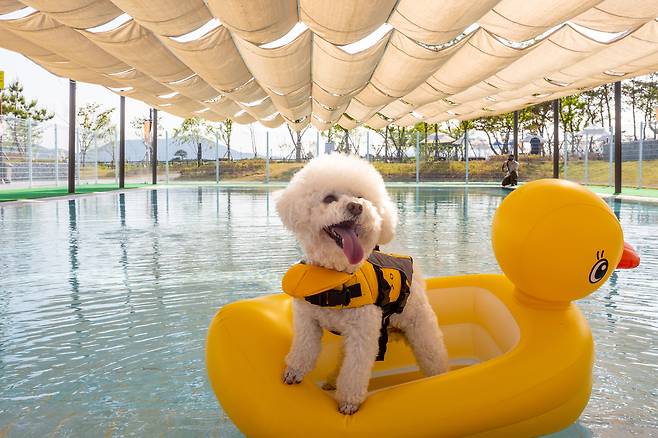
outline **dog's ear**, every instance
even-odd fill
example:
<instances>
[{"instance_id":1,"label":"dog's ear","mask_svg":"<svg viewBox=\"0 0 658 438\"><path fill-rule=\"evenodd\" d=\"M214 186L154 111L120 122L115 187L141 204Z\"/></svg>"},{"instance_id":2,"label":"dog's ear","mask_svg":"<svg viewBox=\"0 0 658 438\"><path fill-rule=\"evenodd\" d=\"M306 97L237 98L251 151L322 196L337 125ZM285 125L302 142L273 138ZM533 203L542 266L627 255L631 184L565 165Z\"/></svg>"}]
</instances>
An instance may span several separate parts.
<instances>
[{"instance_id":1,"label":"dog's ear","mask_svg":"<svg viewBox=\"0 0 658 438\"><path fill-rule=\"evenodd\" d=\"M290 190L282 189L283 190L278 190L272 193L273 200L274 200L277 213L285 227L292 230L293 224L293 197L289 191Z\"/></svg>"},{"instance_id":2,"label":"dog's ear","mask_svg":"<svg viewBox=\"0 0 658 438\"><path fill-rule=\"evenodd\" d=\"M383 245L393 240L398 220L397 210L392 201L388 199L380 205L378 209L382 219L381 229L378 244Z\"/></svg>"}]
</instances>

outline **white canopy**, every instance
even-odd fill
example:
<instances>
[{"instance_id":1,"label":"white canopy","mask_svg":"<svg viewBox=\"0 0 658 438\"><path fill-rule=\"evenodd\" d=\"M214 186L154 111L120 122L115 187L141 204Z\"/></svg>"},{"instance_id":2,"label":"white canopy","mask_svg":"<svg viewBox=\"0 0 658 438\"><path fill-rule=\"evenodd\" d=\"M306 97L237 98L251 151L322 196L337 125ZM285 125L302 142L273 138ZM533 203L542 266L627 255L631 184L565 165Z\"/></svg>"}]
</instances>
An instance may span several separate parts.
<instances>
[{"instance_id":1,"label":"white canopy","mask_svg":"<svg viewBox=\"0 0 658 438\"><path fill-rule=\"evenodd\" d=\"M391 123L406 127L422 121L434 123L454 118L464 120L507 112L626 78L658 71L658 0L585 0L575 3L570 0L374 0L366 3L349 0L256 0L249 2L237 0L158 0L0 0L0 46L23 54L56 75L97 84L182 117L196 116L216 120L229 118L239 123L259 122L271 128L286 123L298 130L310 123L323 130L337 122L349 128L364 123L377 129Z\"/></svg>"}]
</instances>

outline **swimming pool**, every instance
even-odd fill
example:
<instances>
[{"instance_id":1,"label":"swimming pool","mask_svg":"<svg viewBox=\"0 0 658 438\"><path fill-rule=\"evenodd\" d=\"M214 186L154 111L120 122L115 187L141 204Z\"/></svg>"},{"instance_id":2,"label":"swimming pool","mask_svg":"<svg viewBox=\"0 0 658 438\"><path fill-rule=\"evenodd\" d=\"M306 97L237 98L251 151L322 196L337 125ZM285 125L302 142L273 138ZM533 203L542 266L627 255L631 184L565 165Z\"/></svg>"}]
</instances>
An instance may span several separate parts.
<instances>
[{"instance_id":1,"label":"swimming pool","mask_svg":"<svg viewBox=\"0 0 658 438\"><path fill-rule=\"evenodd\" d=\"M54 435L75 436L106 435L240 436L218 406L207 382L204 364L204 340L209 321L219 307L234 300L277 291L282 274L301 254L276 217L270 190L263 188L182 187L132 191L0 207L0 436L21 437ZM627 241L635 244L643 263L637 270L617 272L594 296L579 302L593 329L597 353L593 396L580 421L584 428L565 435L574 436L591 430L596 436L649 435L656 432L658 373L658 296L658 205L611 202L623 225ZM397 240L386 249L413 254L427 276L499 271L489 243L490 221L505 192L495 188L393 188L389 189L401 212Z\"/></svg>"}]
</instances>

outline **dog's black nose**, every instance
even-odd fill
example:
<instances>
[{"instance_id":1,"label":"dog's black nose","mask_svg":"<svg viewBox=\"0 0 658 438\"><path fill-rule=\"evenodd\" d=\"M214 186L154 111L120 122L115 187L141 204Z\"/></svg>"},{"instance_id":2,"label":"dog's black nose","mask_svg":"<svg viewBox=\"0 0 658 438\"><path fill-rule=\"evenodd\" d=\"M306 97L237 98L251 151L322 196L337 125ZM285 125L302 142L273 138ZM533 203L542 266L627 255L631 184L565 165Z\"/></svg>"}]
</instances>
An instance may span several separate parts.
<instances>
[{"instance_id":1,"label":"dog's black nose","mask_svg":"<svg viewBox=\"0 0 658 438\"><path fill-rule=\"evenodd\" d=\"M353 202L349 202L347 205L347 209L353 216L357 216L361 214L363 210L363 208L361 204Z\"/></svg>"}]
</instances>

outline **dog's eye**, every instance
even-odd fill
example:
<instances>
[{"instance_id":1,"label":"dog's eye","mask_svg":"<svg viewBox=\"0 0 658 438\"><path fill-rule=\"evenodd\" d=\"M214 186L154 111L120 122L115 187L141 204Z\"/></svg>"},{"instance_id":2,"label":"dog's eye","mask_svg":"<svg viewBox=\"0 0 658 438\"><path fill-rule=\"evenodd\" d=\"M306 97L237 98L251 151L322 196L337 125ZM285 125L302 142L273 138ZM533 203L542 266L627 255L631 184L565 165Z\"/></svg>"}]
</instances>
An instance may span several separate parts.
<instances>
[{"instance_id":1,"label":"dog's eye","mask_svg":"<svg viewBox=\"0 0 658 438\"><path fill-rule=\"evenodd\" d=\"M329 204L337 201L336 195L330 194L326 196L325 197L323 200L324 203Z\"/></svg>"}]
</instances>

